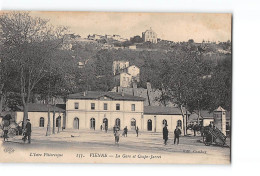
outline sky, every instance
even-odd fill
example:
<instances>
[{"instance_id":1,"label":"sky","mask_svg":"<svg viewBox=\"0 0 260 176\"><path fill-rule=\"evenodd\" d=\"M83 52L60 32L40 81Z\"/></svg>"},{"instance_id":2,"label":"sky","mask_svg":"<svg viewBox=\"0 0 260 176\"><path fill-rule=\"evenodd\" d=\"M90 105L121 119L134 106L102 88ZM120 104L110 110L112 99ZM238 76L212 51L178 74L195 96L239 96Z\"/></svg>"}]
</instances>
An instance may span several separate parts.
<instances>
[{"instance_id":1,"label":"sky","mask_svg":"<svg viewBox=\"0 0 260 176\"><path fill-rule=\"evenodd\" d=\"M231 40L232 14L196 13L139 13L107 12L52 12L32 11L30 15L48 19L50 19L50 23L54 25L59 25L68 26L71 32L80 35L84 38L91 34L99 34L103 35L107 34L111 35L114 34L118 34L125 38L129 38L136 35L142 35L143 32L151 27L157 34L158 38L177 42L180 41L187 41L192 38L195 42L210 41L224 41Z\"/></svg>"}]
</instances>

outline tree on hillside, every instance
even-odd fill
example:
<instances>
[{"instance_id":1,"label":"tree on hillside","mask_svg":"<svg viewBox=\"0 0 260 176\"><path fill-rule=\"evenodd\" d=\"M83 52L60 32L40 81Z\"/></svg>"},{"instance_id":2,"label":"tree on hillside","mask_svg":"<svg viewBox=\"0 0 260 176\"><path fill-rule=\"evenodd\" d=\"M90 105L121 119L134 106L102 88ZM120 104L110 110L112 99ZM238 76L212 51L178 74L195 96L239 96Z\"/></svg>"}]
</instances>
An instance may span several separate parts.
<instances>
[{"instance_id":1,"label":"tree on hillside","mask_svg":"<svg viewBox=\"0 0 260 176\"><path fill-rule=\"evenodd\" d=\"M201 88L200 83L200 78L202 74L201 68L202 64L201 60L196 53L189 50L185 52L181 52L177 51L169 54L171 60L165 60L162 64L162 70L159 77L161 78L161 85L159 85L161 89L165 90L168 98L171 97L172 101L178 105L181 110L183 118L183 123L184 121L183 128L186 135L187 106L192 105L190 102L194 102L194 99L197 99L197 95Z\"/></svg>"},{"instance_id":2,"label":"tree on hillside","mask_svg":"<svg viewBox=\"0 0 260 176\"><path fill-rule=\"evenodd\" d=\"M5 13L0 16L0 32L2 45L5 57L11 60L15 66L18 73L17 75L19 79L17 86L19 86L20 90L20 94L24 110L24 122L28 117L28 103L29 103L32 91L42 78L47 75L49 71L51 58L51 54L62 45L66 29L65 27L54 27L49 24L47 20L36 17L32 17L28 12L11 12L9 13Z\"/></svg>"},{"instance_id":3,"label":"tree on hillside","mask_svg":"<svg viewBox=\"0 0 260 176\"><path fill-rule=\"evenodd\" d=\"M142 43L143 41L143 39L138 35L136 36L135 36L131 38L130 39L131 43Z\"/></svg>"}]
</instances>

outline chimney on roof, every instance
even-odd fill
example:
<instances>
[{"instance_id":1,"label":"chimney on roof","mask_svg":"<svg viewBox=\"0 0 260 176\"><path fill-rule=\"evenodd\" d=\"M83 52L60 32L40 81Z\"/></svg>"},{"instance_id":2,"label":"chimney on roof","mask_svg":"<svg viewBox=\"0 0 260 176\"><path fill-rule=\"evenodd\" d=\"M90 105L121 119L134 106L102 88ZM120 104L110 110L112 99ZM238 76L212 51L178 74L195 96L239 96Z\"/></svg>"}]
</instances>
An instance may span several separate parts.
<instances>
[{"instance_id":1,"label":"chimney on roof","mask_svg":"<svg viewBox=\"0 0 260 176\"><path fill-rule=\"evenodd\" d=\"M83 92L83 96L86 96L87 94L87 90Z\"/></svg>"},{"instance_id":2,"label":"chimney on roof","mask_svg":"<svg viewBox=\"0 0 260 176\"><path fill-rule=\"evenodd\" d=\"M124 91L122 89L121 95L124 96Z\"/></svg>"}]
</instances>

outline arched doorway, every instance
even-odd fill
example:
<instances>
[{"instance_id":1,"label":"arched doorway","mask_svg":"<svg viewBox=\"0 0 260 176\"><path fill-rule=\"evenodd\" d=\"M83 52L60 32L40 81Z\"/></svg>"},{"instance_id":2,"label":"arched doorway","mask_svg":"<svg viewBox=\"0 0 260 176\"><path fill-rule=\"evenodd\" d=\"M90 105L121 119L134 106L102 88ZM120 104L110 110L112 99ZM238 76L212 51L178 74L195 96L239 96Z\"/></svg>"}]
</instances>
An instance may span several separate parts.
<instances>
[{"instance_id":1,"label":"arched doorway","mask_svg":"<svg viewBox=\"0 0 260 176\"><path fill-rule=\"evenodd\" d=\"M79 118L75 117L73 123L73 128L75 129L79 129Z\"/></svg>"},{"instance_id":2,"label":"arched doorway","mask_svg":"<svg viewBox=\"0 0 260 176\"><path fill-rule=\"evenodd\" d=\"M167 125L167 120L163 119L165 120L162 121L163 127Z\"/></svg>"},{"instance_id":3,"label":"arched doorway","mask_svg":"<svg viewBox=\"0 0 260 176\"><path fill-rule=\"evenodd\" d=\"M103 121L104 128L107 128L108 126L108 119L106 118L104 118Z\"/></svg>"},{"instance_id":4,"label":"arched doorway","mask_svg":"<svg viewBox=\"0 0 260 176\"><path fill-rule=\"evenodd\" d=\"M95 130L95 118L91 118L90 121L90 128Z\"/></svg>"},{"instance_id":5,"label":"arched doorway","mask_svg":"<svg viewBox=\"0 0 260 176\"><path fill-rule=\"evenodd\" d=\"M182 128L182 121L180 120L177 121L177 126L181 128Z\"/></svg>"},{"instance_id":6,"label":"arched doorway","mask_svg":"<svg viewBox=\"0 0 260 176\"><path fill-rule=\"evenodd\" d=\"M136 129L136 121L133 117L131 120L131 128L132 130Z\"/></svg>"},{"instance_id":7,"label":"arched doorway","mask_svg":"<svg viewBox=\"0 0 260 176\"><path fill-rule=\"evenodd\" d=\"M39 127L44 127L44 118L42 116L40 119Z\"/></svg>"},{"instance_id":8,"label":"arched doorway","mask_svg":"<svg viewBox=\"0 0 260 176\"><path fill-rule=\"evenodd\" d=\"M152 131L152 120L150 118L147 122L147 129L148 131Z\"/></svg>"},{"instance_id":9,"label":"arched doorway","mask_svg":"<svg viewBox=\"0 0 260 176\"><path fill-rule=\"evenodd\" d=\"M58 116L56 119L56 127L60 127L61 125L61 116Z\"/></svg>"},{"instance_id":10,"label":"arched doorway","mask_svg":"<svg viewBox=\"0 0 260 176\"><path fill-rule=\"evenodd\" d=\"M118 117L115 122L115 126L119 128L120 131L120 119Z\"/></svg>"}]
</instances>

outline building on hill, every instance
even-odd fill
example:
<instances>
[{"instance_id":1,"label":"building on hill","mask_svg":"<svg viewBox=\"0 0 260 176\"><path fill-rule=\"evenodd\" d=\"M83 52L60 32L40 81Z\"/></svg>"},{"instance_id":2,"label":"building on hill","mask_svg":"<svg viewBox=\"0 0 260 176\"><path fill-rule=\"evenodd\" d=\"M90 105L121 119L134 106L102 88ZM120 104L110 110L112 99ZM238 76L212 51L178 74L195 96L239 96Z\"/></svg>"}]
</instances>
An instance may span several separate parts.
<instances>
[{"instance_id":1,"label":"building on hill","mask_svg":"<svg viewBox=\"0 0 260 176\"><path fill-rule=\"evenodd\" d=\"M151 29L147 30L144 32L142 34L143 41L146 42L148 41L152 43L157 43L157 34L150 28Z\"/></svg>"},{"instance_id":2,"label":"building on hill","mask_svg":"<svg viewBox=\"0 0 260 176\"><path fill-rule=\"evenodd\" d=\"M136 65L132 65L128 67L127 67L118 71L121 73L127 73L131 75L132 76L131 80L132 78L132 83L133 81L138 82L140 82L140 71L139 67L135 66Z\"/></svg>"},{"instance_id":3,"label":"building on hill","mask_svg":"<svg viewBox=\"0 0 260 176\"><path fill-rule=\"evenodd\" d=\"M126 87L130 87L132 82L132 77L129 73L121 72L123 73L119 73L114 76L114 81L116 85L117 86Z\"/></svg>"},{"instance_id":4,"label":"building on hill","mask_svg":"<svg viewBox=\"0 0 260 176\"><path fill-rule=\"evenodd\" d=\"M113 67L114 79L116 86L125 87L131 87L134 82L140 82L140 70L137 66L133 65L129 66L129 62L127 61L114 61L113 63Z\"/></svg>"},{"instance_id":5,"label":"building on hill","mask_svg":"<svg viewBox=\"0 0 260 176\"><path fill-rule=\"evenodd\" d=\"M163 104L163 103L159 101L160 96L161 98L162 91L157 89L153 89L151 85L151 83L147 82L147 84L146 88L143 88L139 87L138 89L136 82L132 83L132 86L128 87L122 87L118 86L113 88L112 91L113 92L123 92L130 95L137 96L145 98L144 105L147 106L162 106L177 107L177 105L171 102L167 102L167 104Z\"/></svg>"},{"instance_id":6,"label":"building on hill","mask_svg":"<svg viewBox=\"0 0 260 176\"><path fill-rule=\"evenodd\" d=\"M88 39L91 40L99 40L103 38L103 36L102 35L94 34L92 35L88 35Z\"/></svg>"},{"instance_id":7,"label":"building on hill","mask_svg":"<svg viewBox=\"0 0 260 176\"><path fill-rule=\"evenodd\" d=\"M112 67L113 71L114 76L115 75L119 73L121 72L119 71L125 68L129 67L129 61L113 61L113 69Z\"/></svg>"},{"instance_id":8,"label":"building on hill","mask_svg":"<svg viewBox=\"0 0 260 176\"><path fill-rule=\"evenodd\" d=\"M132 45L128 46L128 49L135 50L136 50L136 45Z\"/></svg>"}]
</instances>

